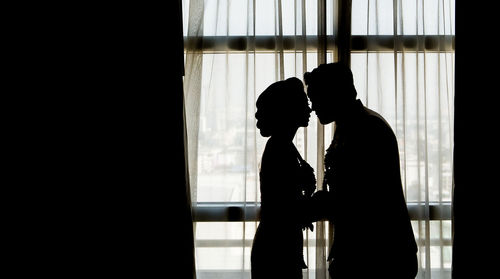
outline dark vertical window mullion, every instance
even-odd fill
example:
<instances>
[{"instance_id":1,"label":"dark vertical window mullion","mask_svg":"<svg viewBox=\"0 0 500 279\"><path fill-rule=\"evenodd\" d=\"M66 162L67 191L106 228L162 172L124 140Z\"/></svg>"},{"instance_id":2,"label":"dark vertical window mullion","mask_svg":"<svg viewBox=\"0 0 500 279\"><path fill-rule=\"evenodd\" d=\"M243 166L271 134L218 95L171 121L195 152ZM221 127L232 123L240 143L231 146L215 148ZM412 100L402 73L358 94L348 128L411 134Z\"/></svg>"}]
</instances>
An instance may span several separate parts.
<instances>
[{"instance_id":1,"label":"dark vertical window mullion","mask_svg":"<svg viewBox=\"0 0 500 279\"><path fill-rule=\"evenodd\" d=\"M351 22L352 0L338 0L338 12L339 10L338 19L338 54L339 62L344 64L350 67L350 62L351 40Z\"/></svg>"},{"instance_id":2,"label":"dark vertical window mullion","mask_svg":"<svg viewBox=\"0 0 500 279\"><path fill-rule=\"evenodd\" d=\"M318 3L318 65L326 63L327 53L327 39L326 32L327 28L326 13L326 0L319 0Z\"/></svg>"}]
</instances>

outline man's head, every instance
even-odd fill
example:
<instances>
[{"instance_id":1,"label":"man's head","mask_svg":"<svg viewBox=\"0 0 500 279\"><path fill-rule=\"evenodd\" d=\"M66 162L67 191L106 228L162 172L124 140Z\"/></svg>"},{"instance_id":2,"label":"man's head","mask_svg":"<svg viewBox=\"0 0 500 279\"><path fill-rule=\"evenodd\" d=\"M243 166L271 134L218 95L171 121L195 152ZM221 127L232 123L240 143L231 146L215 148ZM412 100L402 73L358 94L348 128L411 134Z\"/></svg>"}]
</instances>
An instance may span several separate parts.
<instances>
[{"instance_id":1,"label":"man's head","mask_svg":"<svg viewBox=\"0 0 500 279\"><path fill-rule=\"evenodd\" d=\"M304 80L307 87L307 93L312 105L312 109L316 114L322 124L327 124L337 120L345 113L345 111L356 99L357 94L354 86L352 72L347 66L339 63L321 64L311 72L304 73Z\"/></svg>"}]
</instances>

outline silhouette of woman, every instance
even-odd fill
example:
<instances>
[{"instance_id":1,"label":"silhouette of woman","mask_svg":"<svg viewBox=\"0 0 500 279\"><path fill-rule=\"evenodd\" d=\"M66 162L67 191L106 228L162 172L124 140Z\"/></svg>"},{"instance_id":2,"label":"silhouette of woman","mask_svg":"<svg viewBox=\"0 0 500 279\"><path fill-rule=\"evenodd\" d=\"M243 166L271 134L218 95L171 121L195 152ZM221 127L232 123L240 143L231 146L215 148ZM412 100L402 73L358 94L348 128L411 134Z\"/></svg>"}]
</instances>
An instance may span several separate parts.
<instances>
[{"instance_id":1,"label":"silhouette of woman","mask_svg":"<svg viewBox=\"0 0 500 279\"><path fill-rule=\"evenodd\" d=\"M256 115L257 125L262 136L269 138L262 156L260 172L261 206L260 222L255 235L251 255L251 269L252 279L269 278L302 278L302 269L307 268L303 259L303 237L302 230L307 227L313 229L312 224L307 221L306 204L315 189L315 180L313 169L302 158L293 143L293 139L299 127L307 127L311 111L302 82L296 78L290 78L270 85L259 97L256 103L257 109Z\"/></svg>"}]
</instances>

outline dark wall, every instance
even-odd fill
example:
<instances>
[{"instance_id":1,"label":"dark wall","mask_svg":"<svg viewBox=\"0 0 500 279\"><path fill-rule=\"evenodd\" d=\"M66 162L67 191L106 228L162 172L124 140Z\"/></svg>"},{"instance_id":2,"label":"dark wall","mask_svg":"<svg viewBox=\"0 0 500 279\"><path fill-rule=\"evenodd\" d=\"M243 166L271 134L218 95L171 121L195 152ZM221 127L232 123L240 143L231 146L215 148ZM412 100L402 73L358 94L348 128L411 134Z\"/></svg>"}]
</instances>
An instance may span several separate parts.
<instances>
[{"instance_id":1,"label":"dark wall","mask_svg":"<svg viewBox=\"0 0 500 279\"><path fill-rule=\"evenodd\" d=\"M63 256L75 266L70 274L106 275L113 276L169 278L178 272L192 273L192 255L189 248L189 229L184 226L187 217L182 124L182 44L180 18L180 0L152 4L125 3L101 4L91 7L74 7L83 14L76 19L82 29L68 28L78 39L69 56L63 58L72 60L72 67L63 70L79 78L63 92L78 106L70 107L73 111L77 110L81 121L67 121L81 136L73 139L67 152L72 159L63 163L75 171L65 183L65 188L73 192L71 200L82 214L69 214L64 221L71 219L79 226L67 236L67 241L60 244L70 248L71 252ZM68 211L69 207L61 207L59 211Z\"/></svg>"},{"instance_id":2,"label":"dark wall","mask_svg":"<svg viewBox=\"0 0 500 279\"><path fill-rule=\"evenodd\" d=\"M498 241L498 235L493 228L498 217L493 214L499 210L493 207L499 197L492 191L498 186L495 167L496 153L498 142L494 133L498 129L496 113L498 87L497 83L499 66L497 45L491 38L496 33L493 28L495 19L499 15L481 3L472 3L456 0L456 48L455 71L455 123L454 154L454 184L453 211L454 217L453 278L486 278L488 274L497 274L497 264L493 263L494 254L498 252L491 244Z\"/></svg>"}]
</instances>

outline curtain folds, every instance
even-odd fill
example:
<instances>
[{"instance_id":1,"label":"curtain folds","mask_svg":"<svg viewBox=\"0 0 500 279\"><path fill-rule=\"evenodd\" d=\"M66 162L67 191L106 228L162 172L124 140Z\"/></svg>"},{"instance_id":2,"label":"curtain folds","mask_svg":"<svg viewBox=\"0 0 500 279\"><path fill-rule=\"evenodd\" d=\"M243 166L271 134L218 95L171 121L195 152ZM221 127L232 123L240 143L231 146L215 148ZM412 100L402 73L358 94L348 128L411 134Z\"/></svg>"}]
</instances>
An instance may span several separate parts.
<instances>
[{"instance_id":1,"label":"curtain folds","mask_svg":"<svg viewBox=\"0 0 500 279\"><path fill-rule=\"evenodd\" d=\"M273 82L291 77L303 78L303 73L314 69L318 64L340 61L351 66L359 99L367 106L381 113L393 128L399 143L403 187L412 217L412 223L419 247L419 278L450 278L451 258L451 221L445 218L435 218L435 212L446 212L451 201L454 77L454 1L450 0L236 0L183 0L185 55L184 87L188 144L189 175L193 207L242 208L241 218L232 222L197 222L195 228L197 278L249 278L251 244L258 222L252 216L260 201L259 182L259 164L266 138L261 137L255 126L255 102L259 94ZM308 127L299 130L294 142L302 155L315 169L317 181L322 182L324 150L329 146L334 134L334 125L322 126L313 115ZM333 228L325 222L316 224L315 231L305 233L304 252L309 269L304 271L304 278L328 278L326 257L332 240Z\"/></svg>"},{"instance_id":2,"label":"curtain folds","mask_svg":"<svg viewBox=\"0 0 500 279\"><path fill-rule=\"evenodd\" d=\"M179 162L180 166L175 174L176 178L174 181L179 181L183 188L179 195L182 199L181 203L183 206L180 213L181 219L179 227L181 238L181 249L180 253L181 263L179 274L182 278L196 278L195 258L194 237L191 201L191 191L189 183L188 166L188 154L185 105L183 90L184 65L183 52L184 47L183 43L182 18L182 0L177 0L175 8L177 9L174 29L176 31L174 43L176 43L175 56L177 58L175 66L176 70L175 83L172 90L174 95L172 107L181 108L181 109L174 110L176 113L175 129L177 136L174 147L177 152L173 152L176 156L175 161ZM182 187L176 185L175 187Z\"/></svg>"},{"instance_id":3,"label":"curtain folds","mask_svg":"<svg viewBox=\"0 0 500 279\"><path fill-rule=\"evenodd\" d=\"M400 153L401 171L405 196L409 206L416 206L419 210L419 215L413 217L412 223L418 246L419 272L417 278L451 278L451 220L431 217L433 211L448 212L450 207L452 195L454 73L454 1L447 0L435 1L378 0L374 1L354 0L352 4L353 28L353 37L366 37L366 48L362 51L351 51L351 64L359 97L365 105L382 114L388 121L397 136ZM388 50L382 38L392 36L392 49ZM353 23L355 18L359 24Z\"/></svg>"}]
</instances>

